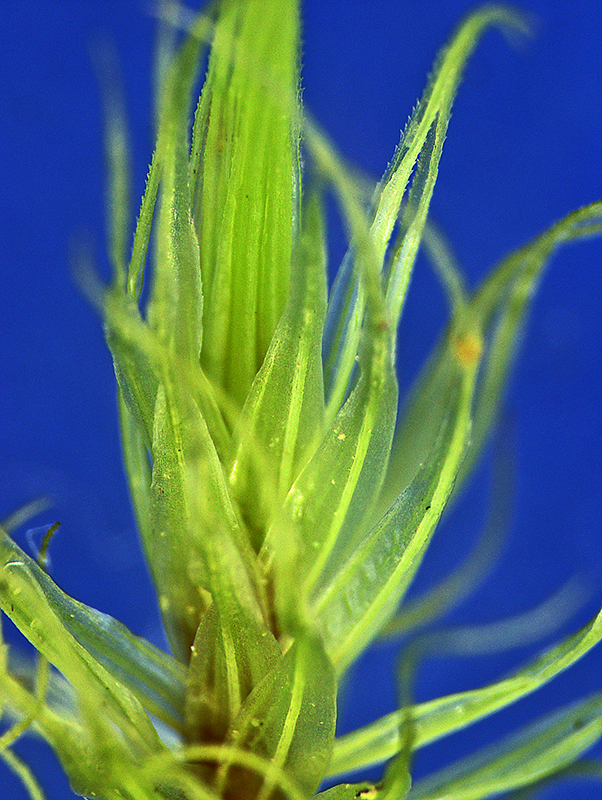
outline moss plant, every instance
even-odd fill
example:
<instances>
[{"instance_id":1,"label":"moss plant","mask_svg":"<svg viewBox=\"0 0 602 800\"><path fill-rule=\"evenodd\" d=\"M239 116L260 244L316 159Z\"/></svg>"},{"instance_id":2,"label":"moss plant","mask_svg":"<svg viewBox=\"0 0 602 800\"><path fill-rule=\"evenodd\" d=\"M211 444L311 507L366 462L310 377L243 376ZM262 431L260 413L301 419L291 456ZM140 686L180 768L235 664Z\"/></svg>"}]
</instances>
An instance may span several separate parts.
<instances>
[{"instance_id":1,"label":"moss plant","mask_svg":"<svg viewBox=\"0 0 602 800\"><path fill-rule=\"evenodd\" d=\"M34 665L0 650L0 694L9 725L0 738L0 755L22 778L33 799L44 796L33 773L15 754L11 745L30 729L45 738L56 752L76 793L108 800L260 800L309 798L327 780L387 762L378 785L338 783L324 793L325 800L442 798L472 800L535 785L574 765L602 733L602 691L558 711L465 762L412 784L412 760L415 750L499 710L535 690L575 662L602 638L602 615L496 684L423 703L410 702L417 650L402 662L402 708L366 727L336 738L337 688L354 661L382 633L409 633L441 603L438 595L410 614L401 604L446 507L468 477L492 429L533 291L556 247L602 230L602 201L579 208L503 260L472 293L427 217L453 101L467 60L485 30L493 26L520 32L525 25L516 11L488 5L465 19L442 52L381 182L369 193L301 108L299 86L299 9L295 0L223 0L199 15L186 15L165 3L157 109L157 141L130 252L125 125L114 97L107 103L112 281L107 287L87 276L87 290L101 312L117 378L123 452L135 514L171 650L163 652L113 619L66 596L45 571L46 540L36 563L0 530L0 606L40 653ZM396 374L396 334L420 242L428 249L450 299L450 321L409 398L400 406ZM350 247L332 286L328 286L323 194L334 193L348 228ZM209 63L199 100L194 94L205 54ZM187 28L173 48L171 32Z\"/></svg>"}]
</instances>

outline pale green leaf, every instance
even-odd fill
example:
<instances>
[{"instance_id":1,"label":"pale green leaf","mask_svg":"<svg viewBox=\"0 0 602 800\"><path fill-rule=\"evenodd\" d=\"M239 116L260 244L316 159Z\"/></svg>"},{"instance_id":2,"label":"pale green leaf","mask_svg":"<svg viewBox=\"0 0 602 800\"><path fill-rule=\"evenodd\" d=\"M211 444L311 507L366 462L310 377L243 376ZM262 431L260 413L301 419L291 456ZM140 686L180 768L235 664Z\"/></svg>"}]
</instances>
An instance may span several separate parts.
<instances>
[{"instance_id":1,"label":"pale green leaf","mask_svg":"<svg viewBox=\"0 0 602 800\"><path fill-rule=\"evenodd\" d=\"M186 664L199 622L209 602L208 591L230 603L234 597L253 615L261 615L258 604L265 606L258 572L247 536L232 500L222 465L200 407L208 408L217 429L219 413L210 395L212 389L184 355L184 360L161 344L123 294L113 291L106 297L106 310L108 334L126 403L135 410L138 401L131 399L138 393L145 405L145 416L152 399L152 423L147 444L151 465L151 484L136 432L129 430L128 458L135 463L142 494L137 504L141 516L149 522L144 541L146 555L152 570L168 635L175 655ZM223 530L224 538L218 545L214 536L217 530ZM139 422L146 434L149 421L143 418ZM204 493L198 493L198 485L205 485Z\"/></svg>"},{"instance_id":2,"label":"pale green leaf","mask_svg":"<svg viewBox=\"0 0 602 800\"><path fill-rule=\"evenodd\" d=\"M365 782L352 784L348 783L336 785L325 791L318 793L317 797L321 800L380 800L383 794L382 787Z\"/></svg>"},{"instance_id":3,"label":"pale green leaf","mask_svg":"<svg viewBox=\"0 0 602 800\"><path fill-rule=\"evenodd\" d=\"M32 771L17 755L7 748L2 748L0 751L0 757L11 770L19 777L32 800L45 800L46 797Z\"/></svg>"},{"instance_id":4,"label":"pale green leaf","mask_svg":"<svg viewBox=\"0 0 602 800\"><path fill-rule=\"evenodd\" d=\"M203 617L197 631L188 670L185 713L186 725L186 737L188 741L223 741L233 721L251 692L275 665L282 655L280 648L273 635L265 626L260 626L252 617L238 613L237 617L228 616L226 622L213 604Z\"/></svg>"},{"instance_id":5,"label":"pale green leaf","mask_svg":"<svg viewBox=\"0 0 602 800\"><path fill-rule=\"evenodd\" d=\"M415 706L412 710L412 719L415 725L415 747L420 747L462 728L505 707L536 690L573 664L602 639L602 611L579 631L539 656L512 676L482 688L443 697ZM332 775L341 774L387 760L400 750L401 744L399 729L406 712L402 709L384 717L372 724L337 739L329 770Z\"/></svg>"},{"instance_id":6,"label":"pale green leaf","mask_svg":"<svg viewBox=\"0 0 602 800\"><path fill-rule=\"evenodd\" d=\"M146 664L135 667L131 682L157 711L174 701L167 696L176 685L177 667L172 668L170 658L146 643L138 641L121 626L105 621L110 636L103 654L103 634L94 627L98 621L87 608L76 603L61 592L46 574L0 530L0 605L27 639L52 663L56 666L82 695L88 708L103 709L103 714L143 751L151 752L159 747L159 740L155 730L134 694L88 651L86 639L111 665L111 655L116 658L115 671L121 678L124 664L128 664L134 652L147 658ZM148 676L150 683L148 695L144 682Z\"/></svg>"},{"instance_id":7,"label":"pale green leaf","mask_svg":"<svg viewBox=\"0 0 602 800\"><path fill-rule=\"evenodd\" d=\"M487 748L439 773L416 784L408 796L408 800L479 800L534 783L544 777L558 771L574 761L602 735L602 694L596 694L586 700L562 709L539 720L499 743Z\"/></svg>"},{"instance_id":8,"label":"pale green leaf","mask_svg":"<svg viewBox=\"0 0 602 800\"><path fill-rule=\"evenodd\" d=\"M370 231L374 244L375 260L387 278L387 306L391 322L396 328L403 307L412 270L425 225L454 98L467 61L485 30L494 25L525 31L524 19L507 7L488 5L469 16L459 28L449 44L439 54L432 77L404 132L393 159L378 188L373 203L373 219ZM328 407L327 418L339 407L347 392L358 347L365 302L363 293L351 278L354 258L350 252L343 263L341 274L334 286L328 317L325 368ZM410 179L415 170L411 188L405 207L399 231L388 265L385 270L385 257Z\"/></svg>"},{"instance_id":9,"label":"pale green leaf","mask_svg":"<svg viewBox=\"0 0 602 800\"><path fill-rule=\"evenodd\" d=\"M319 593L312 599L311 614L317 621L325 641L327 650L338 671L342 672L367 645L393 613L416 571L451 492L469 441L471 426L471 411L478 361L466 362L459 354L460 343L471 337L477 339L474 334L459 335L451 332L447 350L447 380L444 391L432 400L445 410L438 438L424 465L412 482L391 508L338 567Z\"/></svg>"},{"instance_id":10,"label":"pale green leaf","mask_svg":"<svg viewBox=\"0 0 602 800\"><path fill-rule=\"evenodd\" d=\"M386 467L395 421L397 402L397 386L393 362L393 333L388 322L378 267L365 213L358 200L354 185L347 172L324 137L309 125L306 132L313 156L321 172L335 186L354 241L358 280L364 288L367 303L363 337L358 358L358 379L347 400L327 427L321 444L291 487L281 517L267 535L265 550L278 549L278 543L294 537L298 548L297 569L303 588L301 601L291 593L289 562L279 557L275 563L278 598L283 614L303 610L303 602L322 585L342 552L360 537L378 495Z\"/></svg>"},{"instance_id":11,"label":"pale green leaf","mask_svg":"<svg viewBox=\"0 0 602 800\"><path fill-rule=\"evenodd\" d=\"M173 59L165 77L159 109L159 126L156 155L161 167L161 179L157 225L155 271L148 316L152 327L157 331L159 339L164 342L185 361L197 364L201 348L203 299L201 284L200 251L191 213L191 188L189 182L190 124L193 86L198 74L202 45L207 38L211 27L209 20L201 14L196 20L192 30Z\"/></svg>"},{"instance_id":12,"label":"pale green leaf","mask_svg":"<svg viewBox=\"0 0 602 800\"><path fill-rule=\"evenodd\" d=\"M48 612L54 615L67 634L82 646L94 659L135 696L147 711L177 729L182 727L186 673L182 665L141 637L134 635L120 622L112 617L83 604L64 593L38 565L27 556L23 551L0 531L0 540L5 564L21 560L32 585L43 593Z\"/></svg>"},{"instance_id":13,"label":"pale green leaf","mask_svg":"<svg viewBox=\"0 0 602 800\"><path fill-rule=\"evenodd\" d=\"M573 212L532 241L502 261L467 302L455 302L455 317L468 316L482 329L485 346L475 400L473 435L471 446L455 487L456 493L472 469L495 420L524 325L525 318L538 281L553 252L560 244L596 234L602 230L602 201ZM444 346L439 345L420 376L396 430L388 471L379 504L380 509L386 509L412 478L432 447L441 423L444 410L440 404L431 401L443 391L447 378L446 350Z\"/></svg>"}]
</instances>

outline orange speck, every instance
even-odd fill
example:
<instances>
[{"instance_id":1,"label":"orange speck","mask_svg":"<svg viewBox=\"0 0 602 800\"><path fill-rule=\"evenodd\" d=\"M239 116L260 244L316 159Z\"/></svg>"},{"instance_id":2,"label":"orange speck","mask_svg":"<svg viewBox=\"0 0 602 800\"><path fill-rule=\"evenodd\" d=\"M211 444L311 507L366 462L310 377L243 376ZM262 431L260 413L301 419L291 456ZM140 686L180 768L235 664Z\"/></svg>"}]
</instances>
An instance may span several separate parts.
<instances>
[{"instance_id":1,"label":"orange speck","mask_svg":"<svg viewBox=\"0 0 602 800\"><path fill-rule=\"evenodd\" d=\"M474 366L480 359L483 349L483 343L482 338L479 333L472 331L461 335L456 335L454 343L454 348L456 356L462 365L466 367Z\"/></svg>"}]
</instances>

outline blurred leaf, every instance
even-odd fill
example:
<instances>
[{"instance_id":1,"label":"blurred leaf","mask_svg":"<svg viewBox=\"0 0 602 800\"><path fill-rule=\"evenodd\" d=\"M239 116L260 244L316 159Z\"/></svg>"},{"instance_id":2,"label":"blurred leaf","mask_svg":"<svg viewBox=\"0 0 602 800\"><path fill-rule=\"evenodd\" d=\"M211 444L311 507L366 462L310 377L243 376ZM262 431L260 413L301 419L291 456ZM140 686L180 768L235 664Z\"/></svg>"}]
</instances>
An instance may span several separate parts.
<instances>
[{"instance_id":1,"label":"blurred leaf","mask_svg":"<svg viewBox=\"0 0 602 800\"><path fill-rule=\"evenodd\" d=\"M96 687L92 696L108 691L119 718L126 721L128 730L134 723L140 726L140 734L150 742L154 741L156 733L130 693L150 713L177 729L181 729L183 721L185 670L179 663L141 637L135 636L119 621L73 599L64 593L39 566L0 530L0 555L2 559L2 577L0 585L0 605L26 637L79 689L78 676L84 676L87 685Z\"/></svg>"},{"instance_id":2,"label":"blurred leaf","mask_svg":"<svg viewBox=\"0 0 602 800\"><path fill-rule=\"evenodd\" d=\"M602 230L602 200L573 212L529 243L502 261L465 305L456 306L456 315L473 318L483 331L485 346L475 400L472 442L454 491L458 492L474 466L495 421L523 328L526 315L538 281L553 252L560 244L596 234ZM431 449L441 424L444 407L432 401L444 390L448 371L445 346L440 344L425 367L416 384L409 402L399 421L394 440L386 479L379 505L384 510L412 479Z\"/></svg>"},{"instance_id":3,"label":"blurred leaf","mask_svg":"<svg viewBox=\"0 0 602 800\"><path fill-rule=\"evenodd\" d=\"M412 707L412 716L415 726L415 747L420 747L465 727L533 692L572 665L602 639L602 610L579 631L548 650L511 676L485 687L439 698ZM401 745L398 729L406 712L402 709L336 740L329 774L335 775L387 760L397 752Z\"/></svg>"},{"instance_id":4,"label":"blurred leaf","mask_svg":"<svg viewBox=\"0 0 602 800\"><path fill-rule=\"evenodd\" d=\"M602 735L602 694L596 694L585 700L555 712L537 721L500 743L486 749L416 784L408 796L408 800L477 800L533 783L561 769L576 759Z\"/></svg>"}]
</instances>

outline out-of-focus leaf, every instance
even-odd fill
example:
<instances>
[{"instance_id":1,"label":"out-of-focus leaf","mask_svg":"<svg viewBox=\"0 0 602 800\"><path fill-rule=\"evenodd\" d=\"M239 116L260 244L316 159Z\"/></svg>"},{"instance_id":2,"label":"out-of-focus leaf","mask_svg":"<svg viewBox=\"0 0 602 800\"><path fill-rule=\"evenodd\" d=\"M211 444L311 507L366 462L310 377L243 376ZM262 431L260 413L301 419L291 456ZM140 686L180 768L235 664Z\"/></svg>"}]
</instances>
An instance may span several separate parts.
<instances>
[{"instance_id":1,"label":"out-of-focus leaf","mask_svg":"<svg viewBox=\"0 0 602 800\"><path fill-rule=\"evenodd\" d=\"M318 793L317 797L321 800L380 800L383 794L382 787L365 782L352 784L348 783L336 785L325 791Z\"/></svg>"},{"instance_id":2,"label":"out-of-focus leaf","mask_svg":"<svg viewBox=\"0 0 602 800\"><path fill-rule=\"evenodd\" d=\"M69 664L69 653L65 651L59 664L50 654L61 651L61 641L46 642L46 633L50 638L50 628L47 632L36 618L35 602L44 603L44 618L48 619L53 629L60 631L60 639L78 654L71 658L76 665L80 661L99 667L99 677L104 670L137 698L147 711L177 729L181 729L183 724L185 680L185 670L179 663L141 637L135 636L119 621L75 600L63 592L42 569L0 530L0 546L3 586L0 602L7 615L11 617L29 639L28 630L33 638L41 637L45 643L38 648L69 678L69 672L61 665L66 658ZM147 720L142 725L142 731L150 731ZM139 713L133 718L144 720Z\"/></svg>"},{"instance_id":3,"label":"out-of-focus leaf","mask_svg":"<svg viewBox=\"0 0 602 800\"><path fill-rule=\"evenodd\" d=\"M531 693L569 667L602 639L602 610L579 631L539 656L512 676L482 688L439 698L415 706L412 710L412 717L415 727L414 747L420 747L467 726ZM402 709L336 740L329 771L332 776L386 761L400 749L399 727L403 720L404 710Z\"/></svg>"},{"instance_id":4,"label":"out-of-focus leaf","mask_svg":"<svg viewBox=\"0 0 602 800\"><path fill-rule=\"evenodd\" d=\"M86 608L66 597L43 571L1 531L0 534L0 606L25 636L84 696L89 708L96 708L119 728L127 738L143 751L150 752L160 747L157 733L132 690L126 687L79 642L74 632L68 626L70 614L74 614L74 626L83 640L90 639L92 645L102 653L102 632L95 630L96 621ZM147 674L152 688L148 689L149 703L158 711L174 702L166 695L176 683L177 667L172 668L171 660L150 645L137 643L134 636L127 637L126 629L113 625L107 625L112 640L108 641L106 663L111 664L111 648L118 661L115 670L118 674L132 657L132 651L147 658L146 664L132 665L134 672L131 682L144 697L148 694L145 685Z\"/></svg>"},{"instance_id":5,"label":"out-of-focus leaf","mask_svg":"<svg viewBox=\"0 0 602 800\"><path fill-rule=\"evenodd\" d=\"M530 784L561 769L575 760L602 735L602 694L596 694L585 700L549 715L528 726L502 742L486 749L415 785L408 796L408 800L479 800Z\"/></svg>"},{"instance_id":6,"label":"out-of-focus leaf","mask_svg":"<svg viewBox=\"0 0 602 800\"><path fill-rule=\"evenodd\" d=\"M560 244L596 234L602 230L602 202L597 202L573 212L531 242L502 261L464 306L457 309L458 314L467 314L478 323L484 334L485 346L475 400L473 433L471 446L455 487L455 493L459 490L475 463L495 421L530 303L538 281L553 252ZM384 510L405 487L429 453L436 438L444 411L440 405L432 402L445 384L447 371L445 349L439 346L427 364L414 389L411 400L401 418L396 431L387 475L379 505Z\"/></svg>"}]
</instances>

